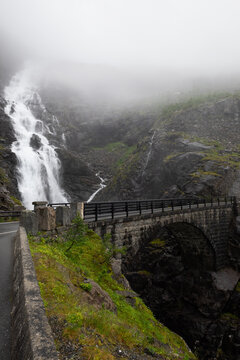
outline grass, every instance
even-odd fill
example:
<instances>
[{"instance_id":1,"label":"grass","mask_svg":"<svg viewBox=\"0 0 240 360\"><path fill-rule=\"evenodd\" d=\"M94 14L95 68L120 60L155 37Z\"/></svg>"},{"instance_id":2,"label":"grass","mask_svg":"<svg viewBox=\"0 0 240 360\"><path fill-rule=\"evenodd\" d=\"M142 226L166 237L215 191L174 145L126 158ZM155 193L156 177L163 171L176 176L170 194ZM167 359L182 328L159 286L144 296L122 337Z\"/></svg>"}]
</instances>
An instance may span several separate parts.
<instances>
[{"instance_id":1,"label":"grass","mask_svg":"<svg viewBox=\"0 0 240 360\"><path fill-rule=\"evenodd\" d=\"M113 143L109 143L103 147L96 147L93 149L100 150L104 150L108 152L111 152L122 149L128 146L122 142L111 142Z\"/></svg>"},{"instance_id":2,"label":"grass","mask_svg":"<svg viewBox=\"0 0 240 360\"><path fill-rule=\"evenodd\" d=\"M124 156L120 158L116 165L117 165L114 174L113 178L109 186L111 189L111 187L115 187L118 183L121 188L121 182L131 177L132 176L130 175L135 173L138 167L140 158L141 158L142 154L142 150L136 149L135 145L133 151L130 152L125 154Z\"/></svg>"},{"instance_id":3,"label":"grass","mask_svg":"<svg viewBox=\"0 0 240 360\"><path fill-rule=\"evenodd\" d=\"M194 178L198 178L210 175L211 176L217 177L221 177L223 176L215 172L211 171L204 171L200 169L198 170L197 171L190 174L190 176Z\"/></svg>"},{"instance_id":4,"label":"grass","mask_svg":"<svg viewBox=\"0 0 240 360\"><path fill-rule=\"evenodd\" d=\"M114 351L118 347L137 353L143 353L146 349L152 353L162 355L164 359L195 359L194 355L191 353L182 339L158 322L140 298L135 298L135 307L129 304L119 291L125 289L113 277L110 261L112 249L107 246L107 241L104 241L92 231L81 225L81 236L75 236L73 246L71 234L69 241L61 237L45 238L44 236L30 237L30 246L35 265L38 280L48 319L56 319L61 329L60 335L56 339L56 344L59 349L63 343L73 342L80 350L82 359L91 359L95 360L106 359L115 359ZM86 277L93 280L109 295L114 307L114 311L107 308L102 301L100 306L89 300L92 289L86 281Z\"/></svg>"},{"instance_id":5,"label":"grass","mask_svg":"<svg viewBox=\"0 0 240 360\"><path fill-rule=\"evenodd\" d=\"M131 157L132 153L133 155L137 148L137 147L138 146L135 145L125 148L125 150L123 154L116 163L116 168L117 168L124 164L125 161Z\"/></svg>"},{"instance_id":6,"label":"grass","mask_svg":"<svg viewBox=\"0 0 240 360\"><path fill-rule=\"evenodd\" d=\"M114 173L119 170L123 165L124 167L125 162L132 158L137 149L137 145L136 144L131 146L129 146L122 142L111 142L113 143L109 143L103 147L95 147L94 149L99 151L104 151L108 153L112 153L116 154L117 158L112 169Z\"/></svg>"},{"instance_id":7,"label":"grass","mask_svg":"<svg viewBox=\"0 0 240 360\"><path fill-rule=\"evenodd\" d=\"M239 323L239 317L234 314L230 313L224 313L221 315L221 319L224 320L231 322L235 322Z\"/></svg>"},{"instance_id":8,"label":"grass","mask_svg":"<svg viewBox=\"0 0 240 360\"><path fill-rule=\"evenodd\" d=\"M225 152L223 144L216 140L209 139L193 136L189 134L182 132L176 132L172 133L169 133L169 136L176 136L206 145L212 148L200 150L206 155L202 158L202 162L211 161L215 163L219 166L229 166L234 169L240 169L240 155L239 148L236 147L236 151L229 152ZM199 178L205 175L212 175L216 177L222 176L216 172L212 171L203 171L201 169L191 174L192 177ZM176 157L182 154L180 151L176 153L172 153L165 157L164 162L166 163L170 161Z\"/></svg>"},{"instance_id":9,"label":"grass","mask_svg":"<svg viewBox=\"0 0 240 360\"><path fill-rule=\"evenodd\" d=\"M158 238L153 240L150 242L151 247L152 246L157 247L164 247L166 245L166 241L164 240L162 240Z\"/></svg>"},{"instance_id":10,"label":"grass","mask_svg":"<svg viewBox=\"0 0 240 360\"><path fill-rule=\"evenodd\" d=\"M19 221L19 218L13 217L0 217L0 223L7 222Z\"/></svg>"},{"instance_id":11,"label":"grass","mask_svg":"<svg viewBox=\"0 0 240 360\"><path fill-rule=\"evenodd\" d=\"M212 149L208 151L205 156L202 160L203 161L214 161L214 162L219 164L220 165L224 165L229 166L233 168L238 169L240 168L240 153L232 152L234 153L224 153L223 151L216 149Z\"/></svg>"},{"instance_id":12,"label":"grass","mask_svg":"<svg viewBox=\"0 0 240 360\"><path fill-rule=\"evenodd\" d=\"M171 117L174 113L188 110L189 109L197 108L200 105L209 102L211 103L216 101L220 99L232 96L232 94L228 93L212 93L208 94L204 94L204 95L190 97L189 99L185 100L165 106L162 110L161 116L165 118L167 117Z\"/></svg>"},{"instance_id":13,"label":"grass","mask_svg":"<svg viewBox=\"0 0 240 360\"><path fill-rule=\"evenodd\" d=\"M9 181L9 180L4 169L2 168L0 168L0 182L3 183L8 183Z\"/></svg>"},{"instance_id":14,"label":"grass","mask_svg":"<svg viewBox=\"0 0 240 360\"><path fill-rule=\"evenodd\" d=\"M217 140L212 139L208 138L201 137L195 136L191 134L184 132L179 131L175 131L173 132L168 132L167 135L171 137L181 137L188 140L192 142L198 142L202 144L207 146L211 146L219 150L223 150L224 148L223 144Z\"/></svg>"},{"instance_id":15,"label":"grass","mask_svg":"<svg viewBox=\"0 0 240 360\"><path fill-rule=\"evenodd\" d=\"M10 197L13 201L14 203L21 206L22 204L20 200L13 196L10 196Z\"/></svg>"},{"instance_id":16,"label":"grass","mask_svg":"<svg viewBox=\"0 0 240 360\"><path fill-rule=\"evenodd\" d=\"M165 162L163 163L168 163L168 162L182 154L183 154L182 152L178 152L176 153L172 153L166 156L163 161Z\"/></svg>"}]
</instances>

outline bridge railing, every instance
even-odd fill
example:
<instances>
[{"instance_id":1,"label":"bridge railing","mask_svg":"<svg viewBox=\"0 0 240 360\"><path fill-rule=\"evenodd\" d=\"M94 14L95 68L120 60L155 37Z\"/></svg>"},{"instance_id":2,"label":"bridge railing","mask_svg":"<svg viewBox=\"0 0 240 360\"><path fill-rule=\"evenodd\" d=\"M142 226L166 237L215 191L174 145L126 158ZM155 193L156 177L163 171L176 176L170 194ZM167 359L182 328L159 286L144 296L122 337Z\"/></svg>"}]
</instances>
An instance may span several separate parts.
<instances>
[{"instance_id":1,"label":"bridge railing","mask_svg":"<svg viewBox=\"0 0 240 360\"><path fill-rule=\"evenodd\" d=\"M230 204L234 204L234 197L226 197L224 198L213 198L209 200L203 199L197 199L193 198L185 199L156 199L152 200L130 201L101 202L89 203L84 203L84 219L96 221L104 217L104 218L108 217L113 219L117 217L127 217L130 215L140 215L146 213L151 213L169 211L174 211L176 208L181 210L194 207L196 208L203 207L210 207L223 205Z\"/></svg>"},{"instance_id":2,"label":"bridge railing","mask_svg":"<svg viewBox=\"0 0 240 360\"><path fill-rule=\"evenodd\" d=\"M67 202L63 203L49 203L48 206L51 207L55 208L59 206L63 206L70 207L71 203Z\"/></svg>"}]
</instances>

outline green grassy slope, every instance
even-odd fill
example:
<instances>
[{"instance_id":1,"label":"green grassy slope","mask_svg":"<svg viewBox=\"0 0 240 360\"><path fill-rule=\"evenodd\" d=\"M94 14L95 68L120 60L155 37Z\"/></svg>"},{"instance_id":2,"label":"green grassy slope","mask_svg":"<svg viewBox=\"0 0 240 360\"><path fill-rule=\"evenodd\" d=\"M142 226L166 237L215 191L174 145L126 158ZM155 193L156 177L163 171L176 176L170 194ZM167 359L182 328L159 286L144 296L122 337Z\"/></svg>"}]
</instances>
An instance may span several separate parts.
<instances>
[{"instance_id":1,"label":"green grassy slope","mask_svg":"<svg viewBox=\"0 0 240 360\"><path fill-rule=\"evenodd\" d=\"M30 245L42 296L50 323L53 329L57 347L61 354L61 359L82 359L107 360L117 359L120 351L122 359L129 359L131 354L136 354L136 359L150 359L154 356L159 359L185 359L195 359L183 340L157 321L151 312L138 297L133 297L132 304L128 303L123 295L125 289L113 277L110 260L115 250L111 247L109 239L103 240L92 231L87 229L85 225L78 219L71 233L68 233L61 237L47 237L42 235L35 238L30 238Z\"/></svg>"}]
</instances>

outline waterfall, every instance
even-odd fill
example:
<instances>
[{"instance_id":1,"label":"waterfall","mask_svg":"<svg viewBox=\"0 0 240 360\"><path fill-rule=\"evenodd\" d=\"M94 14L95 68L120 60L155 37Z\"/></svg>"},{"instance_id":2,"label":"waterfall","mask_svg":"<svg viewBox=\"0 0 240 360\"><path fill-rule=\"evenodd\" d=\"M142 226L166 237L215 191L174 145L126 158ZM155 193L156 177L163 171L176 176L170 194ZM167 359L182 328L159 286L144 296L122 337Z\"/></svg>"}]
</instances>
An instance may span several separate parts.
<instances>
[{"instance_id":1,"label":"waterfall","mask_svg":"<svg viewBox=\"0 0 240 360\"><path fill-rule=\"evenodd\" d=\"M100 184L98 189L91 195L87 201L87 203L91 202L97 194L99 192L104 188L106 187L105 181L99 174L98 172L96 175L100 180Z\"/></svg>"},{"instance_id":2,"label":"waterfall","mask_svg":"<svg viewBox=\"0 0 240 360\"><path fill-rule=\"evenodd\" d=\"M145 164L142 172L142 177L145 173L145 171L149 162L152 151L152 147L154 138L156 131L154 131L152 136L151 137L149 144L149 150L147 155Z\"/></svg>"},{"instance_id":3,"label":"waterfall","mask_svg":"<svg viewBox=\"0 0 240 360\"><path fill-rule=\"evenodd\" d=\"M44 125L43 121L35 116L31 108L38 109L43 118L47 112L35 87L32 82L32 72L30 67L26 67L24 70L18 73L11 79L10 84L4 89L4 95L7 102L5 113L10 117L15 134L16 140L12 145L12 152L16 154L18 161L18 165L17 169L18 175L18 186L22 199L23 204L26 208L31 209L33 201L67 202L67 197L60 185L59 180L59 174L61 165L54 147L49 142L44 134L55 133L46 125ZM52 120L53 126L59 121L52 115Z\"/></svg>"}]
</instances>

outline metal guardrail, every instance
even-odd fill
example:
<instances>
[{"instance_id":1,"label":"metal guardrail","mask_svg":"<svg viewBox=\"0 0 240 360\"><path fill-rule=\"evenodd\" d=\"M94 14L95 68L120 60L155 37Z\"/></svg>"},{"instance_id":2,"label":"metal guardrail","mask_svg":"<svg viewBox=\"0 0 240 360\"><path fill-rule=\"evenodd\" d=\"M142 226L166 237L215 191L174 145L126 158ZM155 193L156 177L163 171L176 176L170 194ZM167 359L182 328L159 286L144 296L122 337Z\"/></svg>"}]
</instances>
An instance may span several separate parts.
<instances>
[{"instance_id":1,"label":"metal guardrail","mask_svg":"<svg viewBox=\"0 0 240 360\"><path fill-rule=\"evenodd\" d=\"M169 211L173 211L177 208L181 210L188 208L191 209L193 206L197 208L202 207L210 208L216 205L218 206L226 204L233 204L235 200L235 197L227 197L223 198L219 198L207 200L205 199L160 199L152 200L130 201L101 202L93 203L84 203L84 220L93 219L93 221L97 221L102 217L107 215L113 219L116 217L127 217L130 215L140 215L144 213L149 213Z\"/></svg>"},{"instance_id":2,"label":"metal guardrail","mask_svg":"<svg viewBox=\"0 0 240 360\"><path fill-rule=\"evenodd\" d=\"M65 206L70 207L71 203L50 203L49 202L48 207L52 207L55 208L59 206Z\"/></svg>"},{"instance_id":3,"label":"metal guardrail","mask_svg":"<svg viewBox=\"0 0 240 360\"><path fill-rule=\"evenodd\" d=\"M117 217L127 217L130 215L140 215L144 213L151 213L169 211L174 211L176 208L181 210L194 207L196 208L203 207L209 208L222 205L232 204L236 201L236 197L226 197L222 198L213 198L209 200L205 199L187 198L189 199L155 199L151 200L129 201L100 202L88 203L84 203L84 219L96 221L104 216L113 219ZM0 217L21 217L21 211L13 211L0 211ZM70 207L71 203L67 202L63 203L49 203L48 206L55 208L59 206L65 206Z\"/></svg>"},{"instance_id":4,"label":"metal guardrail","mask_svg":"<svg viewBox=\"0 0 240 360\"><path fill-rule=\"evenodd\" d=\"M0 211L0 217L8 218L9 217L20 217L21 215L21 211Z\"/></svg>"}]
</instances>

